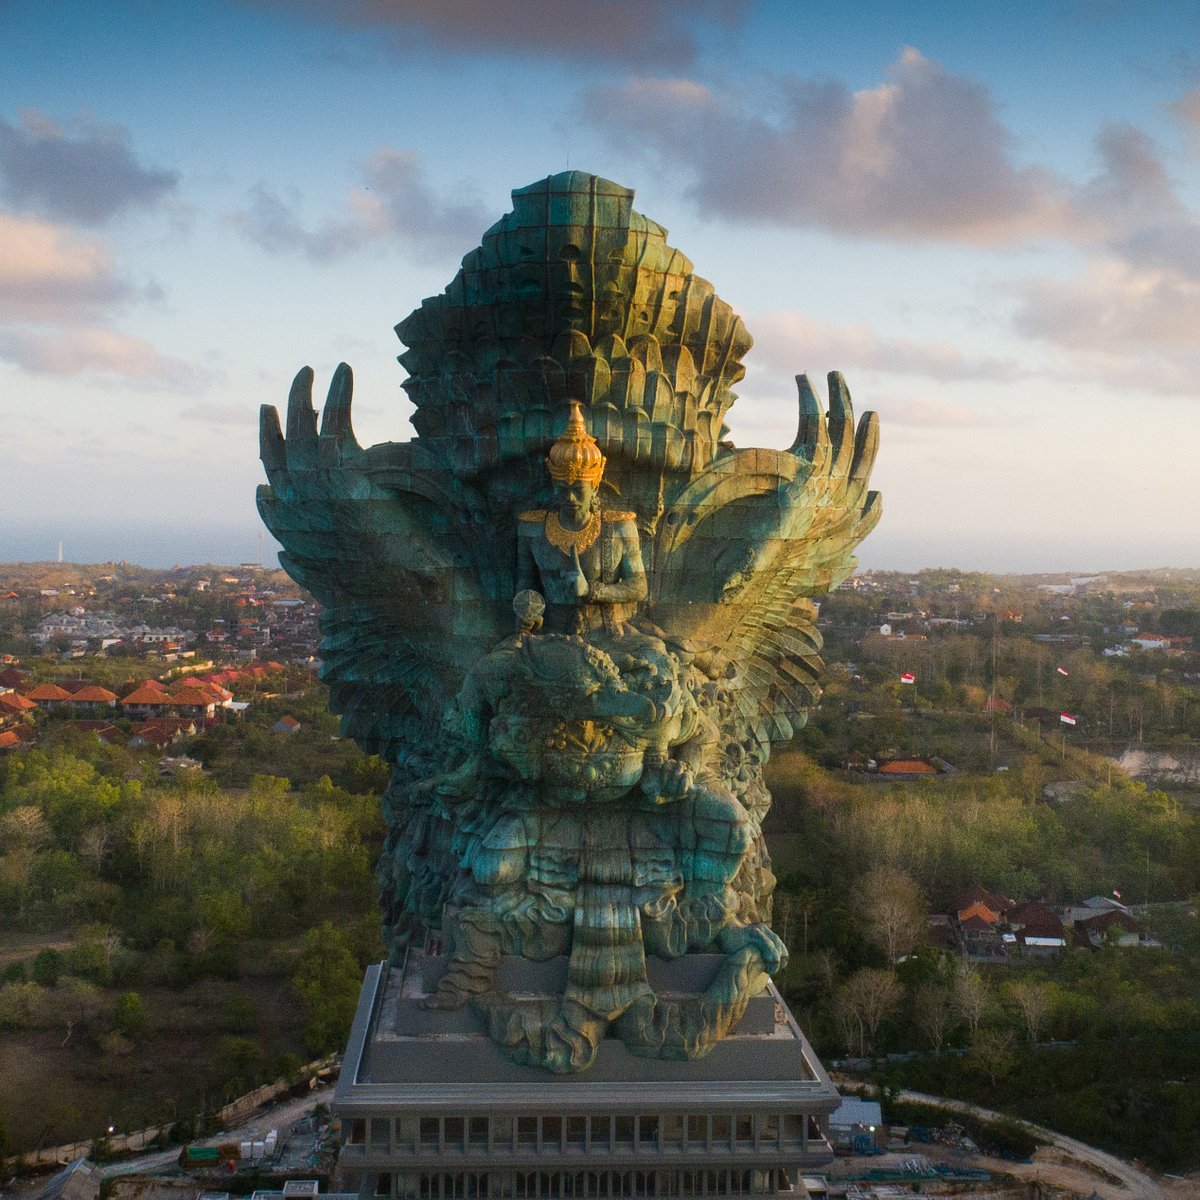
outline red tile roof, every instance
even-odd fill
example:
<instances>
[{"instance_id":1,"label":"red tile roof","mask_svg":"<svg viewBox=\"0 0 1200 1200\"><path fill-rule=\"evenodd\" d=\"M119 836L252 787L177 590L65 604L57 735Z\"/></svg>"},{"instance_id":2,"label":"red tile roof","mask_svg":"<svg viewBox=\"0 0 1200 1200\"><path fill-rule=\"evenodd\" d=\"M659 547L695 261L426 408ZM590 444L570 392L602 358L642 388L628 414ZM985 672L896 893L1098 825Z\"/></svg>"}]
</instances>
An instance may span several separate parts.
<instances>
[{"instance_id":1,"label":"red tile roof","mask_svg":"<svg viewBox=\"0 0 1200 1200\"><path fill-rule=\"evenodd\" d=\"M0 693L0 707L11 712L25 712L37 708L37 704L16 693Z\"/></svg>"},{"instance_id":2,"label":"red tile roof","mask_svg":"<svg viewBox=\"0 0 1200 1200\"><path fill-rule=\"evenodd\" d=\"M879 768L879 774L937 774L937 769L930 764L916 759L901 759L882 764Z\"/></svg>"},{"instance_id":3,"label":"red tile roof","mask_svg":"<svg viewBox=\"0 0 1200 1200\"><path fill-rule=\"evenodd\" d=\"M12 749L22 744L22 739L14 730L0 731L0 749Z\"/></svg>"},{"instance_id":4,"label":"red tile roof","mask_svg":"<svg viewBox=\"0 0 1200 1200\"><path fill-rule=\"evenodd\" d=\"M169 699L170 704L176 706L199 707L206 707L217 702L215 697L205 689L184 687L170 694Z\"/></svg>"},{"instance_id":5,"label":"red tile roof","mask_svg":"<svg viewBox=\"0 0 1200 1200\"><path fill-rule=\"evenodd\" d=\"M164 689L159 685L147 681L122 699L121 704L126 705L152 705L167 706L169 702Z\"/></svg>"},{"instance_id":6,"label":"red tile roof","mask_svg":"<svg viewBox=\"0 0 1200 1200\"><path fill-rule=\"evenodd\" d=\"M71 693L51 682L47 682L38 685L26 694L26 698L37 702L54 701L61 701L71 699Z\"/></svg>"},{"instance_id":7,"label":"red tile roof","mask_svg":"<svg viewBox=\"0 0 1200 1200\"><path fill-rule=\"evenodd\" d=\"M73 701L83 703L115 703L118 698L115 693L97 685L88 685L77 692L72 696Z\"/></svg>"}]
</instances>

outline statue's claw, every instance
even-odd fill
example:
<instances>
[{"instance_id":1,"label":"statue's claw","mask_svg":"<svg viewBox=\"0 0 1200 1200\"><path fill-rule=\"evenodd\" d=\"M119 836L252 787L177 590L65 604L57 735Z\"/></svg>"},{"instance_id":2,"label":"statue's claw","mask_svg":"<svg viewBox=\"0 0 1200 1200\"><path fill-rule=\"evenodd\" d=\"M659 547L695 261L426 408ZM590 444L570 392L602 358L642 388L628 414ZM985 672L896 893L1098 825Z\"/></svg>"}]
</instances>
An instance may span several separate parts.
<instances>
[{"instance_id":1,"label":"statue's claw","mask_svg":"<svg viewBox=\"0 0 1200 1200\"><path fill-rule=\"evenodd\" d=\"M270 405L261 405L260 410L260 456L269 477L274 484L277 473L286 471L286 450L277 409Z\"/></svg>"},{"instance_id":2,"label":"statue's claw","mask_svg":"<svg viewBox=\"0 0 1200 1200\"><path fill-rule=\"evenodd\" d=\"M339 463L344 449L349 448L356 450L361 449L353 432L351 420L351 408L353 392L353 374L348 364L340 363L333 376L322 416L318 455L321 466L334 466Z\"/></svg>"},{"instance_id":3,"label":"statue's claw","mask_svg":"<svg viewBox=\"0 0 1200 1200\"><path fill-rule=\"evenodd\" d=\"M314 374L311 368L305 367L296 375L291 388L288 405L286 442L287 466L290 471L312 470L316 464L317 432L316 414L312 402L312 391Z\"/></svg>"},{"instance_id":4,"label":"statue's claw","mask_svg":"<svg viewBox=\"0 0 1200 1200\"><path fill-rule=\"evenodd\" d=\"M828 427L833 459L832 474L845 475L849 468L852 451L853 410L849 391L841 372L831 371L827 377L829 401L828 418Z\"/></svg>"},{"instance_id":5,"label":"statue's claw","mask_svg":"<svg viewBox=\"0 0 1200 1200\"><path fill-rule=\"evenodd\" d=\"M822 469L829 454L829 433L821 404L806 374L797 375L799 417L796 437L791 448L791 453L808 461L815 471Z\"/></svg>"}]
</instances>

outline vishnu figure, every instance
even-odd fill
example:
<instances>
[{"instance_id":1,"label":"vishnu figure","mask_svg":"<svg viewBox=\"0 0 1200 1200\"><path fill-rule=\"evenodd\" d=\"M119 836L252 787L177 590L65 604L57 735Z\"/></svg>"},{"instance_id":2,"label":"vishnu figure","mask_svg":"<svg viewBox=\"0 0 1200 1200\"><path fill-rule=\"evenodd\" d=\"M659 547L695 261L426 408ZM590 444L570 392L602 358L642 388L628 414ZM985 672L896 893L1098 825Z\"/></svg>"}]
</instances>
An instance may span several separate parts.
<instances>
[{"instance_id":1,"label":"vishnu figure","mask_svg":"<svg viewBox=\"0 0 1200 1200\"><path fill-rule=\"evenodd\" d=\"M566 431L552 446L546 462L560 506L557 510L533 510L519 514L517 588L539 590L546 599L545 627L547 632L585 635L602 630L616 636L648 593L635 513L602 509L597 493L607 463L594 437L588 434L579 402L573 401Z\"/></svg>"}]
</instances>

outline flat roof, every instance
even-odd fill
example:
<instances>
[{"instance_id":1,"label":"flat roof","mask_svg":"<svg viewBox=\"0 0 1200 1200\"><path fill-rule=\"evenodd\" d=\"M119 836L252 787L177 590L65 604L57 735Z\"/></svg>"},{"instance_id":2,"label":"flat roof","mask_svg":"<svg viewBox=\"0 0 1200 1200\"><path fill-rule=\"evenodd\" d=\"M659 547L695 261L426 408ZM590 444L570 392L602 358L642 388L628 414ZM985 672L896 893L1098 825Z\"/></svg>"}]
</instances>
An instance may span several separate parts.
<instances>
[{"instance_id":1,"label":"flat roof","mask_svg":"<svg viewBox=\"0 0 1200 1200\"><path fill-rule=\"evenodd\" d=\"M510 1061L488 1037L482 1019L468 1007L453 1013L421 1009L418 995L430 987L430 969L445 963L412 952L401 970L378 964L368 969L333 1103L339 1115L407 1111L541 1111L545 1109L608 1110L669 1106L672 1110L770 1108L828 1112L838 1106L838 1092L772 983L752 1003L756 1010L748 1024L760 1032L732 1033L701 1058L681 1061L634 1056L616 1036L603 1040L593 1066L582 1073L561 1075ZM651 984L661 996L669 977L679 974L690 986L724 960L722 956L690 955L671 962L651 960ZM504 966L522 974L554 974L564 964L538 964L507 959Z\"/></svg>"}]
</instances>

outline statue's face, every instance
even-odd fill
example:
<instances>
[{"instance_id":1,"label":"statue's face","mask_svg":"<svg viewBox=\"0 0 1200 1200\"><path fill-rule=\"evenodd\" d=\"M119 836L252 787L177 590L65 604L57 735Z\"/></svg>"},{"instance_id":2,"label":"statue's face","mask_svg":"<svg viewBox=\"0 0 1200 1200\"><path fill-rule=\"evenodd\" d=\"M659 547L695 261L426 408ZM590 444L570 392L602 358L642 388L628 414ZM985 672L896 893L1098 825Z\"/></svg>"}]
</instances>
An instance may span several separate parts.
<instances>
[{"instance_id":1,"label":"statue's face","mask_svg":"<svg viewBox=\"0 0 1200 1200\"><path fill-rule=\"evenodd\" d=\"M575 524L582 524L590 515L596 491L595 484L582 480L571 482L555 481L553 487L560 502L562 514L570 518Z\"/></svg>"}]
</instances>

